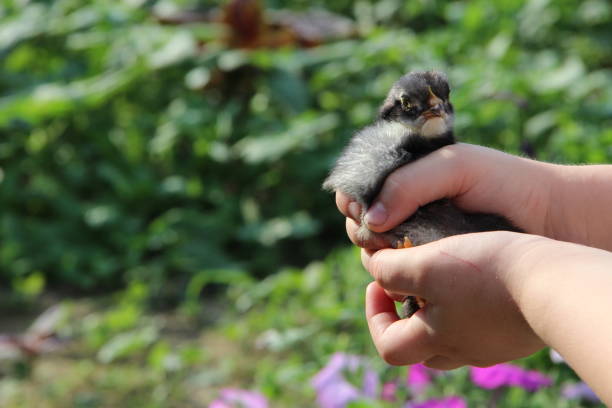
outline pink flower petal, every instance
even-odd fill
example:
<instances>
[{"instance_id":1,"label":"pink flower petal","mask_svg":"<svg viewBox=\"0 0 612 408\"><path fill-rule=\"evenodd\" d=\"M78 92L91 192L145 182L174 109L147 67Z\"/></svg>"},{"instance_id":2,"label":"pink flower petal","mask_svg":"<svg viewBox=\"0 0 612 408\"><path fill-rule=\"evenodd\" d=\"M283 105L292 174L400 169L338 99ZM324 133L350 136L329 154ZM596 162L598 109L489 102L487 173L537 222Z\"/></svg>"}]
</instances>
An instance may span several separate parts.
<instances>
[{"instance_id":1,"label":"pink flower petal","mask_svg":"<svg viewBox=\"0 0 612 408\"><path fill-rule=\"evenodd\" d=\"M526 370L518 366L510 364L500 364L485 368L473 367L470 368L472 382L482 388L489 389L494 389L505 386L507 387L511 386L520 387L528 391L536 391L541 388L552 384L552 380L544 374L534 370Z\"/></svg>"},{"instance_id":2,"label":"pink flower petal","mask_svg":"<svg viewBox=\"0 0 612 408\"><path fill-rule=\"evenodd\" d=\"M388 382L383 385L381 395L381 399L387 401L393 402L396 401L396 394L398 386L397 382Z\"/></svg>"},{"instance_id":3,"label":"pink flower petal","mask_svg":"<svg viewBox=\"0 0 612 408\"><path fill-rule=\"evenodd\" d=\"M414 392L419 393L425 390L432 382L430 372L430 370L421 363L410 366L408 375L407 384Z\"/></svg>"}]
</instances>

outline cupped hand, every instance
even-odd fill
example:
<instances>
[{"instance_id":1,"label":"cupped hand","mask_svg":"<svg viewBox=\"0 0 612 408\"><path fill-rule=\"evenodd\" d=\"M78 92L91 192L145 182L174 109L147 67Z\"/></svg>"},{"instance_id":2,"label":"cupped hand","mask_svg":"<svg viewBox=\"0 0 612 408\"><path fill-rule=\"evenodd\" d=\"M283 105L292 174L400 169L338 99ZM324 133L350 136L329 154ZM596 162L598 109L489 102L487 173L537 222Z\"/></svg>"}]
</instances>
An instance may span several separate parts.
<instances>
[{"instance_id":1,"label":"cupped hand","mask_svg":"<svg viewBox=\"0 0 612 408\"><path fill-rule=\"evenodd\" d=\"M383 232L391 229L405 220L421 206L438 199L449 198L460 208L469 212L494 213L504 216L527 233L551 236L550 218L548 214L551 198L551 188L555 183L557 166L522 158L484 147L466 144L455 144L440 149L391 173L387 178L382 189L366 215L366 221L369 229L376 232ZM355 231L361 209L359 204L339 191L336 196L337 207L347 218L347 229L353 242L362 247L379 248L375 243L359 242L351 232Z\"/></svg>"},{"instance_id":2,"label":"cupped hand","mask_svg":"<svg viewBox=\"0 0 612 408\"><path fill-rule=\"evenodd\" d=\"M449 369L464 365L485 366L526 356L545 346L527 323L517 304L517 298L521 296L524 282L528 279L529 263L538 258L529 254L556 241L524 234L505 232L487 232L455 236L414 248L402 249L385 249L372 253L366 250L361 251L363 264L376 281L369 285L366 294L366 314L371 335L381 356L390 364L401 365L423 362L432 368ZM419 296L426 299L426 306L407 320L398 317L393 299L387 293Z\"/></svg>"}]
</instances>

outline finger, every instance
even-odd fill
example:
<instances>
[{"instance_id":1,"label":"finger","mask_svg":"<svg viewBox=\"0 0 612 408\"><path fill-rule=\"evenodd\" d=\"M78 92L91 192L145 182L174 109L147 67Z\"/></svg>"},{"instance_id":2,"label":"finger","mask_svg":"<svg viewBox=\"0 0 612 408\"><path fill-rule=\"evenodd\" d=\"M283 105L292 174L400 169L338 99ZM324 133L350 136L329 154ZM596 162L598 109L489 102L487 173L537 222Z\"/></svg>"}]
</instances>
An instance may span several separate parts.
<instances>
[{"instance_id":1,"label":"finger","mask_svg":"<svg viewBox=\"0 0 612 408\"><path fill-rule=\"evenodd\" d=\"M374 250L385 248L389 248L389 242L381 235L370 231L359 225L351 218L346 218L346 230L350 240L356 245L362 248L366 248Z\"/></svg>"},{"instance_id":2,"label":"finger","mask_svg":"<svg viewBox=\"0 0 612 408\"><path fill-rule=\"evenodd\" d=\"M359 246L358 231L360 227L354 220L348 217L345 220L345 225L347 234L352 243L358 246Z\"/></svg>"},{"instance_id":3,"label":"finger","mask_svg":"<svg viewBox=\"0 0 612 408\"><path fill-rule=\"evenodd\" d=\"M351 197L347 195L340 191L336 191L336 204L340 212L346 217L351 218L356 221L360 222L361 209L361 205L358 203Z\"/></svg>"},{"instance_id":4,"label":"finger","mask_svg":"<svg viewBox=\"0 0 612 408\"><path fill-rule=\"evenodd\" d=\"M433 264L429 259L436 253L432 250L436 243L432 243L417 247L402 249L383 249L375 252L367 251L362 251L361 257L364 266L375 280L386 290L400 294L420 296L433 301L433 291L431 287L433 279L432 272L428 272L427 265Z\"/></svg>"},{"instance_id":5,"label":"finger","mask_svg":"<svg viewBox=\"0 0 612 408\"><path fill-rule=\"evenodd\" d=\"M406 295L397 293L390 291L385 290L386 295L390 298L392 299L396 302L403 302L406 297Z\"/></svg>"},{"instance_id":6,"label":"finger","mask_svg":"<svg viewBox=\"0 0 612 408\"><path fill-rule=\"evenodd\" d=\"M366 316L370 333L374 343L381 357L388 363L394 365L403 365L412 364L426 360L433 356L430 346L428 329L421 318L421 310L408 319L400 319L395 310L395 305L393 301L376 282L372 282L366 289Z\"/></svg>"},{"instance_id":7,"label":"finger","mask_svg":"<svg viewBox=\"0 0 612 408\"><path fill-rule=\"evenodd\" d=\"M443 356L437 355L431 358L430 358L422 363L427 367L440 370L450 370L458 368L463 366L467 364L457 360Z\"/></svg>"},{"instance_id":8,"label":"finger","mask_svg":"<svg viewBox=\"0 0 612 408\"><path fill-rule=\"evenodd\" d=\"M377 198L368 211L365 219L369 229L379 232L387 231L403 222L421 206L433 201L447 197L454 197L460 194L465 187L464 180L466 176L467 167L459 152L461 145L452 145L436 150L425 157L396 170L388 176Z\"/></svg>"},{"instance_id":9,"label":"finger","mask_svg":"<svg viewBox=\"0 0 612 408\"><path fill-rule=\"evenodd\" d=\"M361 260L362 264L367 271L367 266L370 258L376 251L365 248L362 248L361 253L360 251Z\"/></svg>"}]
</instances>

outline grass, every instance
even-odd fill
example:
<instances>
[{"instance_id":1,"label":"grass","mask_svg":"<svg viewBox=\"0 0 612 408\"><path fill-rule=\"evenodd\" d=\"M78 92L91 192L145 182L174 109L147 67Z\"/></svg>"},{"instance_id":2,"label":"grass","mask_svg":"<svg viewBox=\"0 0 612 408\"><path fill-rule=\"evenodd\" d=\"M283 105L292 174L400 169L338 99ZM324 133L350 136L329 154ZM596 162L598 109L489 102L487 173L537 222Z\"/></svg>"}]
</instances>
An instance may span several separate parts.
<instances>
[{"instance_id":1,"label":"grass","mask_svg":"<svg viewBox=\"0 0 612 408\"><path fill-rule=\"evenodd\" d=\"M377 355L371 343L363 317L363 290L369 279L359 263L358 253L354 248L334 252L323 262L316 262L303 269L285 269L259 282L246 279L235 281L221 297L218 287L203 286L198 309L193 302L169 312L152 313L145 284L132 284L127 290L109 298L63 302L65 315L54 327L54 336L61 340L57 350L4 366L4 376L0 378L0 405L4 407L206 407L225 387L254 390L264 394L272 407L316 407L316 393L310 381L328 362L336 351L363 356L384 382L400 380L399 396L409 397L411 391L404 386L407 369L387 366ZM493 392L479 388L470 381L468 368L435 377L421 398L461 395L472 406L525 407L581 407L589 404L561 399L560 390L563 384L577 381L577 376L566 366L551 363L546 350L518 363L522 366L544 372L553 379L553 385L534 393L517 388ZM370 400L352 403L356 407L392 407L398 403ZM348 375L350 383L361 387L360 374Z\"/></svg>"}]
</instances>

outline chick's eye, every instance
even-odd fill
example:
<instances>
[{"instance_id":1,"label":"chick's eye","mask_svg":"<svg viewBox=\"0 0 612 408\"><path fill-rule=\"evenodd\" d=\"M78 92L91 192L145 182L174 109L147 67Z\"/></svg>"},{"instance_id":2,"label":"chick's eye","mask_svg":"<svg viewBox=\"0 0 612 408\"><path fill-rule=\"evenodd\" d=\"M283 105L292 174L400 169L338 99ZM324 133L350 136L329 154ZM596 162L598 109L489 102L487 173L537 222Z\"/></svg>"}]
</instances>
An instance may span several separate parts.
<instances>
[{"instance_id":1,"label":"chick's eye","mask_svg":"<svg viewBox=\"0 0 612 408\"><path fill-rule=\"evenodd\" d=\"M417 110L416 106L410 103L406 97L402 96L400 99L401 105L403 110L410 114L415 114Z\"/></svg>"},{"instance_id":2,"label":"chick's eye","mask_svg":"<svg viewBox=\"0 0 612 408\"><path fill-rule=\"evenodd\" d=\"M403 110L410 116L415 116L418 114L418 110L416 106L415 105L411 105L407 104L409 105L402 105Z\"/></svg>"}]
</instances>

